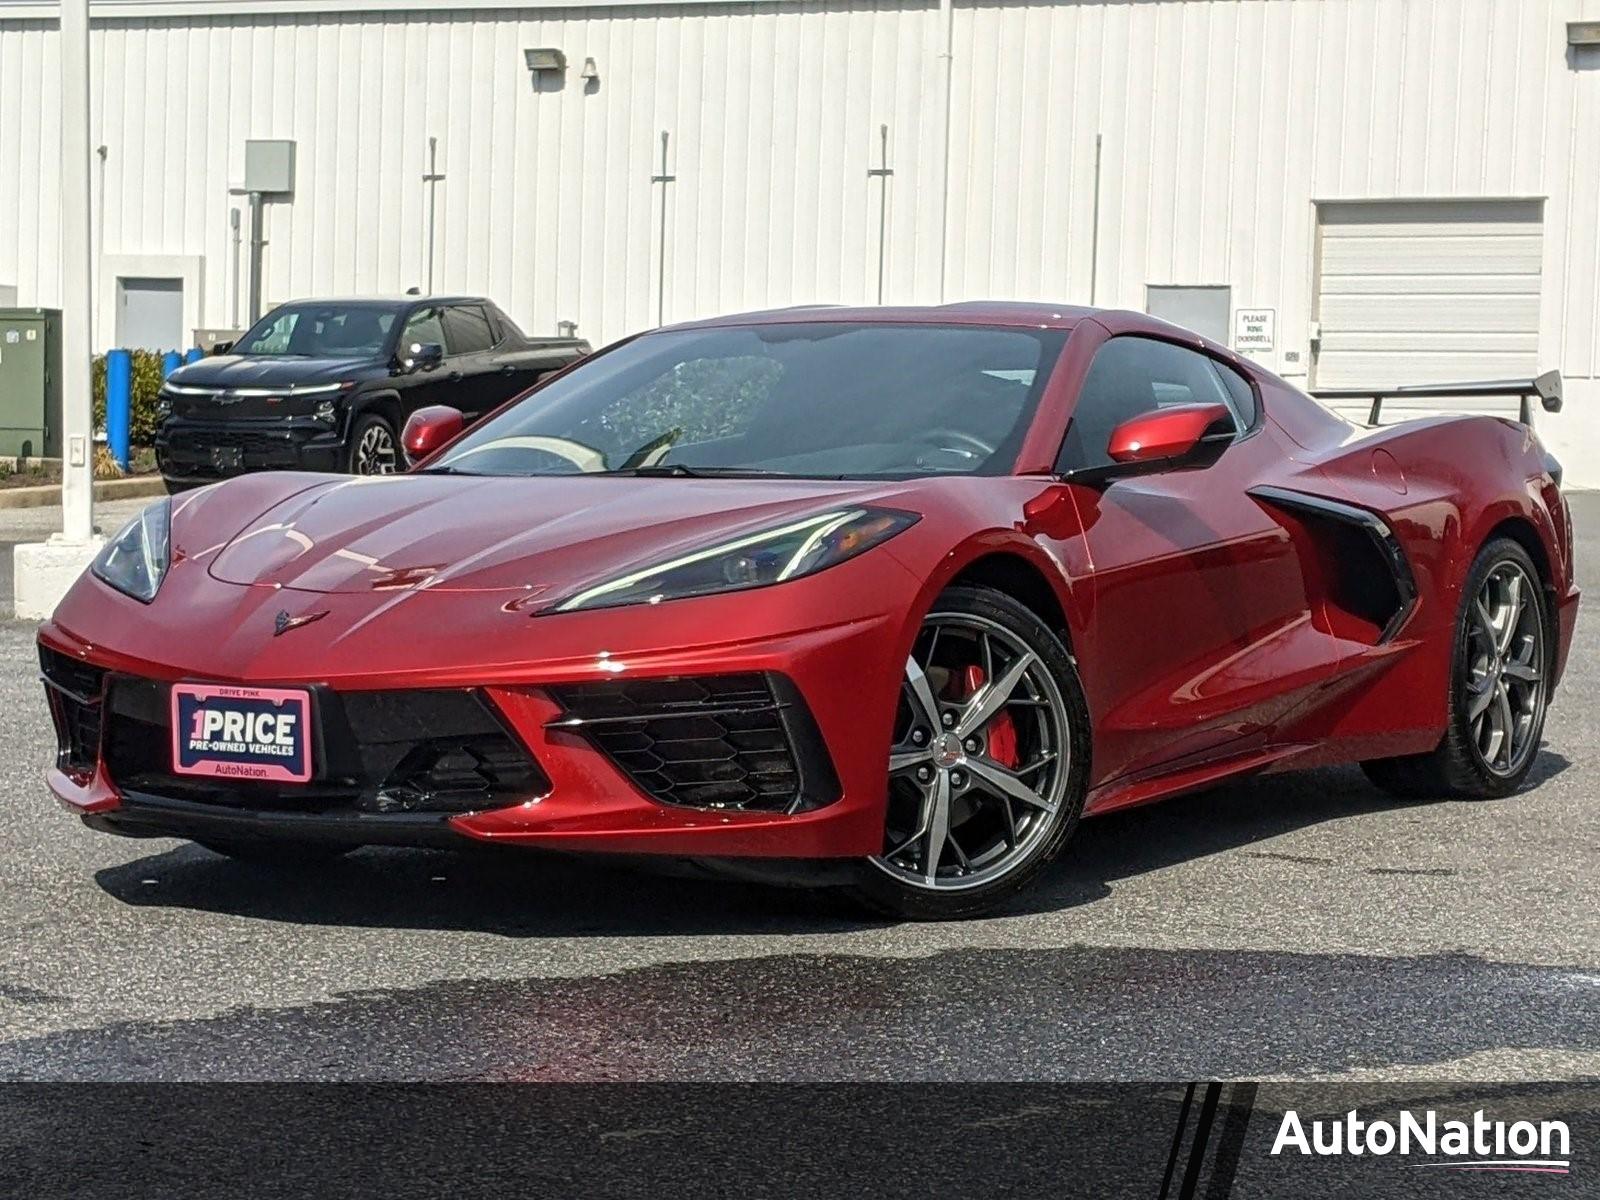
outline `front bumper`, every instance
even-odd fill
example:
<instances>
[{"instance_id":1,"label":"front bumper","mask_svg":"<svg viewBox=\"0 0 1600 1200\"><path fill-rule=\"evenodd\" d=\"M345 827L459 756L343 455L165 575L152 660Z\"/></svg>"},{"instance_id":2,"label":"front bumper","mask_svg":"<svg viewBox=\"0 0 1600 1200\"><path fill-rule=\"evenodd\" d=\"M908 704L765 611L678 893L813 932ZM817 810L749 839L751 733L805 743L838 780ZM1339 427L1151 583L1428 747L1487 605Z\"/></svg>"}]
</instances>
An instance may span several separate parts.
<instances>
[{"instance_id":1,"label":"front bumper","mask_svg":"<svg viewBox=\"0 0 1600 1200\"><path fill-rule=\"evenodd\" d=\"M229 421L204 421L170 416L157 431L155 448L159 469L164 477L175 482L206 482L260 470L286 469L337 472L343 464L344 443L340 429L312 417L299 416L263 419L245 418Z\"/></svg>"},{"instance_id":2,"label":"front bumper","mask_svg":"<svg viewBox=\"0 0 1600 1200\"><path fill-rule=\"evenodd\" d=\"M665 748L630 739L630 727L574 719L573 688L614 685L616 660L592 660L588 672L558 663L529 669L526 681L497 680L465 688L481 698L537 766L542 783L523 794L461 812L375 812L349 802L313 812L293 797L232 795L221 800L131 775L113 748L115 711L73 759L59 694L52 701L65 749L48 782L57 799L96 828L131 836L293 839L351 843L436 846L466 839L576 851L713 858L823 859L864 857L881 849L886 755L903 654L898 620L886 616L716 647L713 653L675 648L628 661L628 678L643 683L759 676L773 681L773 699L784 714L797 778L782 785L792 796L777 807L762 800L719 807L745 793L676 792L671 785L673 747L666 747L665 777L649 758ZM194 673L128 662L52 623L41 629L41 645L72 663L102 672L110 690L123 678L156 688ZM740 778L782 779L781 766L761 766L762 746L770 750L771 724L736 715L711 732L732 750L712 748L702 758L754 748ZM681 726L703 714L679 711L666 740L707 742L707 729ZM603 624L631 618L610 614L583 619ZM407 691L446 681L407 679ZM336 680L331 692L347 701L364 691L340 691ZM448 683L463 688L459 670Z\"/></svg>"}]
</instances>

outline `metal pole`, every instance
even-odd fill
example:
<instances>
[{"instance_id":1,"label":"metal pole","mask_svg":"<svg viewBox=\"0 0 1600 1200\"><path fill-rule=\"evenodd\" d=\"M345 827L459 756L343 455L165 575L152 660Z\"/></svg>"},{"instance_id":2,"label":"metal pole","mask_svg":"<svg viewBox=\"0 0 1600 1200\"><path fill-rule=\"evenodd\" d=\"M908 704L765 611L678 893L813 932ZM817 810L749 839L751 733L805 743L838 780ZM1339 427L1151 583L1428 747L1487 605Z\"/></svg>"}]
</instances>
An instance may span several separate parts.
<instances>
[{"instance_id":1,"label":"metal pole","mask_svg":"<svg viewBox=\"0 0 1600 1200\"><path fill-rule=\"evenodd\" d=\"M252 327L262 316L262 281L265 240L264 235L264 198L262 192L250 192L249 197L252 229L250 248L249 320Z\"/></svg>"},{"instance_id":2,"label":"metal pole","mask_svg":"<svg viewBox=\"0 0 1600 1200\"><path fill-rule=\"evenodd\" d=\"M92 259L91 280L91 299L99 294L101 279L101 264L104 251L106 165L109 151L108 146L101 144L94 149L98 162L95 202L95 221L94 242L91 248ZM90 317L91 341L92 347L99 344L94 319L94 310L91 302Z\"/></svg>"},{"instance_id":3,"label":"metal pole","mask_svg":"<svg viewBox=\"0 0 1600 1200\"><path fill-rule=\"evenodd\" d=\"M93 277L91 249L92 227L90 108L90 35L89 0L61 0L59 8L62 99L61 107L62 321L63 453L62 482L63 542L86 544L93 538L91 387Z\"/></svg>"},{"instance_id":4,"label":"metal pole","mask_svg":"<svg viewBox=\"0 0 1600 1200\"><path fill-rule=\"evenodd\" d=\"M235 330L239 329L239 300L241 245L241 213L236 206L230 209L230 224L232 240L230 302L230 328Z\"/></svg>"},{"instance_id":5,"label":"metal pole","mask_svg":"<svg viewBox=\"0 0 1600 1200\"><path fill-rule=\"evenodd\" d=\"M939 196L938 298L941 303L945 300L947 271L950 176L950 154L952 114L954 29L953 0L939 0L939 18L943 27L943 49L940 55L939 86L941 94L942 130L940 145Z\"/></svg>"},{"instance_id":6,"label":"metal pole","mask_svg":"<svg viewBox=\"0 0 1600 1200\"><path fill-rule=\"evenodd\" d=\"M662 157L660 173L652 176L652 183L662 184L659 242L658 285L658 326L664 324L664 307L667 237L667 188L675 179L675 175L668 172L668 152L669 134L664 130L661 135Z\"/></svg>"},{"instance_id":7,"label":"metal pole","mask_svg":"<svg viewBox=\"0 0 1600 1200\"><path fill-rule=\"evenodd\" d=\"M1100 230L1101 181L1102 159L1102 135L1097 132L1095 142L1093 214L1091 236L1091 273L1089 303L1092 307L1096 303L1097 285L1098 250Z\"/></svg>"},{"instance_id":8,"label":"metal pole","mask_svg":"<svg viewBox=\"0 0 1600 1200\"><path fill-rule=\"evenodd\" d=\"M444 180L445 176L437 171L437 137L430 136L428 140L429 166L422 179L429 190L426 273L427 294L432 295L434 288L434 279L437 184Z\"/></svg>"},{"instance_id":9,"label":"metal pole","mask_svg":"<svg viewBox=\"0 0 1600 1200\"><path fill-rule=\"evenodd\" d=\"M886 222L888 181L893 172L888 166L887 155L888 125L884 124L880 126L880 167L868 170L868 176L881 178L878 256L877 285L877 302L880 306L883 302L886 249Z\"/></svg>"}]
</instances>

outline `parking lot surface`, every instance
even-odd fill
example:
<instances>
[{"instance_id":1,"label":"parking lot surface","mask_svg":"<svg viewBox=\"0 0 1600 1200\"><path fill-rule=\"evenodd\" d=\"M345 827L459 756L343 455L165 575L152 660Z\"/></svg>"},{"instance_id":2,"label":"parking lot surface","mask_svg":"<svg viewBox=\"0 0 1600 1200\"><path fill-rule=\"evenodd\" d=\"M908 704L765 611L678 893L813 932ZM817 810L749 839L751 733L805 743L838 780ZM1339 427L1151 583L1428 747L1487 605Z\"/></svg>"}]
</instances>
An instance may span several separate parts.
<instances>
[{"instance_id":1,"label":"parking lot surface","mask_svg":"<svg viewBox=\"0 0 1600 1200\"><path fill-rule=\"evenodd\" d=\"M664 877L527 854L366 850L320 870L287 874L235 864L185 842L121 840L88 831L53 805L40 780L53 749L27 625L0 623L0 1077L181 1079L458 1078L572 1079L1313 1078L1542 1079L1600 1075L1600 631L1585 615L1529 791L1504 801L1407 803L1384 796L1352 768L1266 778L1088 822L1043 883L1006 915L963 924L920 926L871 922L830 896ZM1600 595L1600 494L1574 496L1580 578L1591 598Z\"/></svg>"}]
</instances>

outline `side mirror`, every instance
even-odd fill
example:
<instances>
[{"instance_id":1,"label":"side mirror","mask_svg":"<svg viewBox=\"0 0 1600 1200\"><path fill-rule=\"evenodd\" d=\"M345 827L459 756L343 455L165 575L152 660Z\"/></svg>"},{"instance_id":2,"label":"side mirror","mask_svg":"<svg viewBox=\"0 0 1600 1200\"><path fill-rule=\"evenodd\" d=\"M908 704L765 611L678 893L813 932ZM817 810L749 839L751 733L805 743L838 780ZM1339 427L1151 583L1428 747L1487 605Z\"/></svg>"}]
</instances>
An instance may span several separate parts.
<instances>
[{"instance_id":1,"label":"side mirror","mask_svg":"<svg viewBox=\"0 0 1600 1200\"><path fill-rule=\"evenodd\" d=\"M442 344L431 342L412 342L400 364L408 371L426 370L435 367L442 361L444 354Z\"/></svg>"},{"instance_id":2,"label":"side mirror","mask_svg":"<svg viewBox=\"0 0 1600 1200\"><path fill-rule=\"evenodd\" d=\"M1135 475L1210 466L1237 436L1233 413L1222 403L1193 403L1152 410L1126 420L1112 431L1107 447L1110 464L1073 473L1072 480L1085 483L1102 482Z\"/></svg>"},{"instance_id":3,"label":"side mirror","mask_svg":"<svg viewBox=\"0 0 1600 1200\"><path fill-rule=\"evenodd\" d=\"M466 423L461 411L451 406L437 405L422 408L413 413L406 422L401 438L408 465L413 465L428 457L461 433Z\"/></svg>"}]
</instances>

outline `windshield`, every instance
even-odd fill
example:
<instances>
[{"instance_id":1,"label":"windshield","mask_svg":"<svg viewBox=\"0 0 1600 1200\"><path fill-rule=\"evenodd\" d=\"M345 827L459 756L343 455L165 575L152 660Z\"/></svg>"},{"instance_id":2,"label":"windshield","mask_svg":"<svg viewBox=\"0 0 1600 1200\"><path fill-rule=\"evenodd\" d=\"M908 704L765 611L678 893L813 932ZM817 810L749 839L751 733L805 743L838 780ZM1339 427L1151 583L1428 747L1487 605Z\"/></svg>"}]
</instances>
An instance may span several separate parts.
<instances>
[{"instance_id":1,"label":"windshield","mask_svg":"<svg viewBox=\"0 0 1600 1200\"><path fill-rule=\"evenodd\" d=\"M689 474L756 474L840 478L906 477L939 474L999 474L1010 469L1066 332L972 326L792 323L649 334L592 359L471 432L429 470L488 475L538 475L613 472Z\"/></svg>"},{"instance_id":2,"label":"windshield","mask_svg":"<svg viewBox=\"0 0 1600 1200\"><path fill-rule=\"evenodd\" d=\"M250 355L281 355L334 358L375 357L382 353L398 309L367 304L308 304L281 306L265 316L235 343L232 353Z\"/></svg>"}]
</instances>

